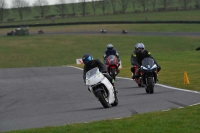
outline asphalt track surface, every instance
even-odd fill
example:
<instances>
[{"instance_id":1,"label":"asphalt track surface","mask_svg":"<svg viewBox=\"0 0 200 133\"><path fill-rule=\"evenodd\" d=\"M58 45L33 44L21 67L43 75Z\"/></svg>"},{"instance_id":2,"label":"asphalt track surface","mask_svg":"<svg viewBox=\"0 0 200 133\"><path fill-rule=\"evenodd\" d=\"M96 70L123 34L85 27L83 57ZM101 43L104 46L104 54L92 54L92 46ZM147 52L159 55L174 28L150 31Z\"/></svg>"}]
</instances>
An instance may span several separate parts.
<instances>
[{"instance_id":1,"label":"asphalt track surface","mask_svg":"<svg viewBox=\"0 0 200 133\"><path fill-rule=\"evenodd\" d=\"M128 35L143 36L200 36L200 32L147 32L149 31L143 32L138 31L134 32L129 32L126 34L123 35ZM116 35L120 35L123 33L119 31L120 32L114 31L116 32L111 31L110 33L109 31L106 33L100 33L100 31L85 31L69 32L45 32L44 30L44 34L40 34L43 35L58 35L62 34L73 35L77 35L77 34L81 35L88 34L92 35L107 34L114 35L112 34ZM31 35L36 35L37 33L30 32ZM1 34L0 35L1 36L5 36L7 35Z\"/></svg>"},{"instance_id":2,"label":"asphalt track surface","mask_svg":"<svg viewBox=\"0 0 200 133\"><path fill-rule=\"evenodd\" d=\"M87 86L83 82L82 75L83 71L80 69L67 66L62 66L58 67L48 67L26 68L0 69L0 132L23 129L36 128L41 128L47 126L54 126L95 121L109 119L128 117L135 114L141 114L147 112L161 111L168 110L175 108L180 108L200 103L200 92L190 91L169 87L165 87L159 84L155 85L155 94L147 94L144 88L139 88L132 79L117 77L115 84L119 91L118 96L119 104L118 106L105 109L95 97L92 93L87 90Z\"/></svg>"}]
</instances>

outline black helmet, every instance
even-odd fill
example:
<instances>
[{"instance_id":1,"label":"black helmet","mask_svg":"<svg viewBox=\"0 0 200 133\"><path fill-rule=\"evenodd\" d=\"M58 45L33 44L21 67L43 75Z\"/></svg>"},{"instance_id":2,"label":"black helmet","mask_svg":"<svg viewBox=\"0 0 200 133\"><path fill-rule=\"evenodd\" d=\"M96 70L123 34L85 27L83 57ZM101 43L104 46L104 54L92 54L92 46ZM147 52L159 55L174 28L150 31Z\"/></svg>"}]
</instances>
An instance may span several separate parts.
<instances>
[{"instance_id":1,"label":"black helmet","mask_svg":"<svg viewBox=\"0 0 200 133\"><path fill-rule=\"evenodd\" d=\"M107 50L112 50L113 49L113 45L112 44L108 44L107 46Z\"/></svg>"},{"instance_id":2,"label":"black helmet","mask_svg":"<svg viewBox=\"0 0 200 133\"><path fill-rule=\"evenodd\" d=\"M141 52L145 49L145 47L143 43L138 43L135 45L135 50L138 52L142 51ZM139 50L140 49L142 50Z\"/></svg>"},{"instance_id":3,"label":"black helmet","mask_svg":"<svg viewBox=\"0 0 200 133\"><path fill-rule=\"evenodd\" d=\"M93 61L93 58L91 54L87 53L82 56L82 60L85 65L88 64L92 59Z\"/></svg>"}]
</instances>

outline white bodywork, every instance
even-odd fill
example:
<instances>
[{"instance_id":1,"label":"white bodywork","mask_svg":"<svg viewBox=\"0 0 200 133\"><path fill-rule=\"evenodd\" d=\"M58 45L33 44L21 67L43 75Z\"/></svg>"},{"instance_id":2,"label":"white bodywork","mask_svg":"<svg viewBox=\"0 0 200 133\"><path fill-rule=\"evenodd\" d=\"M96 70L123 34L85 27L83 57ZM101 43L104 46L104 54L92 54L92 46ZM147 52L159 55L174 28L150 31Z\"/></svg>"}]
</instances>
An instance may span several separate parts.
<instances>
[{"instance_id":1,"label":"white bodywork","mask_svg":"<svg viewBox=\"0 0 200 133\"><path fill-rule=\"evenodd\" d=\"M114 93L114 89L112 85L108 79L99 71L98 67L96 67L90 70L86 73L86 85L89 86L90 91L94 93L93 90L92 86L99 84L104 84L109 93L108 96L108 103L110 104L114 103L115 99Z\"/></svg>"},{"instance_id":2,"label":"white bodywork","mask_svg":"<svg viewBox=\"0 0 200 133\"><path fill-rule=\"evenodd\" d=\"M148 64L148 68L147 68L143 66L141 66L142 69L147 70L151 70L158 67L157 66L155 63L151 68Z\"/></svg>"}]
</instances>

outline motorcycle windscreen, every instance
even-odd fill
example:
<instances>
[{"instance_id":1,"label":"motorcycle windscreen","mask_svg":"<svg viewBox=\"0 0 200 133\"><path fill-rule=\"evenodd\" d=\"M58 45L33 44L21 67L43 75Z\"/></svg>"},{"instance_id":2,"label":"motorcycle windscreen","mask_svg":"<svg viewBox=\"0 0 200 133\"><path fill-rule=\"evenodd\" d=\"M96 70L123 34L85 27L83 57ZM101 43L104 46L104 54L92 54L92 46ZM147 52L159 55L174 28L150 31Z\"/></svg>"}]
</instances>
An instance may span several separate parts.
<instances>
[{"instance_id":1,"label":"motorcycle windscreen","mask_svg":"<svg viewBox=\"0 0 200 133\"><path fill-rule=\"evenodd\" d=\"M107 58L107 65L114 65L118 64L118 61L116 56L114 55L109 55Z\"/></svg>"},{"instance_id":2,"label":"motorcycle windscreen","mask_svg":"<svg viewBox=\"0 0 200 133\"><path fill-rule=\"evenodd\" d=\"M100 72L98 67L96 67L90 70L86 73L86 85L93 85L99 83L102 79L104 77Z\"/></svg>"},{"instance_id":3,"label":"motorcycle windscreen","mask_svg":"<svg viewBox=\"0 0 200 133\"><path fill-rule=\"evenodd\" d=\"M98 73L99 73L99 71L98 67L96 67L90 70L86 73L86 79L88 79L94 75Z\"/></svg>"},{"instance_id":4,"label":"motorcycle windscreen","mask_svg":"<svg viewBox=\"0 0 200 133\"><path fill-rule=\"evenodd\" d=\"M152 68L154 64L154 60L152 58L146 57L148 58L144 58L142 61L142 66L146 67L147 68Z\"/></svg>"}]
</instances>

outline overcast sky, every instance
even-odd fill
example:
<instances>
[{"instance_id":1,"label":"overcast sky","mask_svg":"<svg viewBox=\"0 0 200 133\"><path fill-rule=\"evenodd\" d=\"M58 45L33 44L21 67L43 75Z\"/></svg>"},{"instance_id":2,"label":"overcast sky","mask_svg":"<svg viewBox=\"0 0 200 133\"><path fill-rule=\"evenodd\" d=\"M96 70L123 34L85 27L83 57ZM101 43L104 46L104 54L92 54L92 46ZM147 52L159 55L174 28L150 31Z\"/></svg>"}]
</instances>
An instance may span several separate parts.
<instances>
[{"instance_id":1,"label":"overcast sky","mask_svg":"<svg viewBox=\"0 0 200 133\"><path fill-rule=\"evenodd\" d=\"M57 1L59 0L45 0L49 2L48 3L49 5L53 5L59 2ZM7 3L9 8L11 8L12 4L12 1L14 0L6 0L6 4ZM28 1L32 6L33 4L36 0L25 0ZM72 1L76 2L81 0L66 0L67 3L70 3ZM90 1L92 0L88 0L86 1Z\"/></svg>"}]
</instances>

